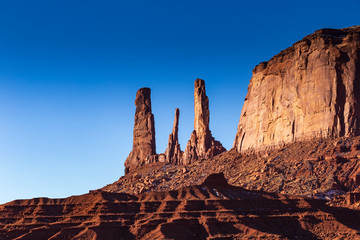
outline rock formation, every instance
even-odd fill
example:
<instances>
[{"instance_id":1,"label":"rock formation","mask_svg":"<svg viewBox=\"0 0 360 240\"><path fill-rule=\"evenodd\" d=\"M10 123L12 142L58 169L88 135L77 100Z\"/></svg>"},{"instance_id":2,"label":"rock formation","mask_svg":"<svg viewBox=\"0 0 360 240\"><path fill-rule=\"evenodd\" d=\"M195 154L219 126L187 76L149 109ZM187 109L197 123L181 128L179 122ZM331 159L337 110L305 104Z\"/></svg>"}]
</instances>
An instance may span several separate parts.
<instances>
[{"instance_id":1,"label":"rock formation","mask_svg":"<svg viewBox=\"0 0 360 240\"><path fill-rule=\"evenodd\" d=\"M286 143L307 139L358 135L360 131L360 26L340 30L330 29L324 29L317 31L275 56L267 62L263 62L254 68L243 107L234 144L234 148L240 152L253 151L261 151L280 146Z\"/></svg>"},{"instance_id":2,"label":"rock formation","mask_svg":"<svg viewBox=\"0 0 360 240\"><path fill-rule=\"evenodd\" d=\"M212 157L225 149L213 138L209 129L209 104L203 80L197 79L195 83L195 114L194 129L182 159L178 138L179 109L176 109L173 129L170 135L166 154L157 155L155 149L154 117L151 111L150 89L142 88L137 93L135 102L136 108L134 130L133 148L125 163L127 174L114 183L87 194L60 199L38 198L14 201L0 205L0 239L174 239L359 239L360 227L357 221L360 217L360 135L359 125L360 109L360 90L359 65L360 27L346 29L318 31L273 58L267 63L263 63L255 68L240 120L238 133L232 150ZM284 143L288 143L286 147L260 154L243 154L238 152L258 150L276 147ZM183 166L177 164L190 163L206 158L190 166Z\"/></svg>"},{"instance_id":3,"label":"rock formation","mask_svg":"<svg viewBox=\"0 0 360 240\"><path fill-rule=\"evenodd\" d=\"M195 129L192 133L184 154L181 150L178 139L179 109L176 109L174 122L172 132L169 136L168 146L164 154L156 155L155 140L155 136L154 117L151 110L151 103L150 94L151 90L148 88L142 88L137 91L135 103L136 108L133 138L133 148L125 162L125 173L129 173L131 170L149 163L162 162L166 162L174 164L190 164L199 159L205 159L216 155L227 150L220 143L213 138L209 126L209 101L205 91L205 82L199 78L195 82L194 104L195 112L194 127Z\"/></svg>"},{"instance_id":4,"label":"rock formation","mask_svg":"<svg viewBox=\"0 0 360 240\"><path fill-rule=\"evenodd\" d=\"M175 164L179 164L181 161L182 156L182 152L180 148L180 145L178 141L178 132L179 116L180 112L178 108L177 107L175 111L175 115L174 122L172 132L169 136L168 144L167 148L165 152L166 160L167 162Z\"/></svg>"},{"instance_id":5,"label":"rock formation","mask_svg":"<svg viewBox=\"0 0 360 240\"><path fill-rule=\"evenodd\" d=\"M211 132L209 129L209 119L210 115L209 110L209 101L205 89L205 84L204 80L200 79L196 79L195 83L194 100L194 110L195 114L194 123L194 130L191 135L190 139L187 145L184 153L183 162L185 164L189 164L199 159L212 157L226 150L221 144L220 142L215 140L212 136Z\"/></svg>"},{"instance_id":6,"label":"rock formation","mask_svg":"<svg viewBox=\"0 0 360 240\"><path fill-rule=\"evenodd\" d=\"M130 170L143 165L146 163L154 162L157 158L156 153L155 134L154 119L154 115L152 114L151 103L151 90L148 88L142 88L137 91L135 102L136 107L134 127L133 134L133 148L125 162L125 173L128 173Z\"/></svg>"}]
</instances>

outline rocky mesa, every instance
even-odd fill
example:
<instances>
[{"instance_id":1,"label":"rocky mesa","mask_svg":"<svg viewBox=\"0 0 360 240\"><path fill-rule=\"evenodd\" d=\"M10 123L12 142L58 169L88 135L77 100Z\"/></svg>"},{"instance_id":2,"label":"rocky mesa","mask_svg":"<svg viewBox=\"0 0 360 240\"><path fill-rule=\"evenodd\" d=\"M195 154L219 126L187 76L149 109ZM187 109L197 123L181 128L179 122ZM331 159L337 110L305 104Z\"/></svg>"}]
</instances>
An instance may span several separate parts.
<instances>
[{"instance_id":1,"label":"rocky mesa","mask_svg":"<svg viewBox=\"0 0 360 240\"><path fill-rule=\"evenodd\" d=\"M173 152L181 152L183 156L180 161L157 161L155 165L144 167L110 185L103 188L107 191L133 193L146 192L155 190L162 191L197 184L212 172L223 172L232 184L250 189L301 195L331 199L337 196L356 190L360 184L359 108L360 89L359 42L360 26L343 29L322 29L308 36L273 57L270 61L259 64L253 71L234 143L234 149L225 153L220 144L212 138L209 128L209 112L204 80L195 80L194 103L195 115L193 132L184 153L178 150ZM176 113L173 131L169 138L169 149L174 149L176 140L178 120ZM207 161L197 161L204 158Z\"/></svg>"},{"instance_id":2,"label":"rocky mesa","mask_svg":"<svg viewBox=\"0 0 360 240\"><path fill-rule=\"evenodd\" d=\"M210 114L204 80L196 79L194 86L194 128L185 150L181 150L178 137L180 110L176 108L173 126L165 153L156 154L154 117L151 107L151 91L148 87L139 89L136 95L133 140L133 148L125 162L125 174L119 180L100 189L91 191L87 194L60 199L39 198L27 200L16 200L0 206L0 240L5 239L359 239L360 227L357 220L360 216L360 62L360 26L344 29L325 29L317 31L265 62L255 67L241 114L233 149L228 151L213 137L209 128Z\"/></svg>"},{"instance_id":3,"label":"rocky mesa","mask_svg":"<svg viewBox=\"0 0 360 240\"><path fill-rule=\"evenodd\" d=\"M282 146L287 143L316 138L337 137L359 135L360 129L360 27L353 27L344 29L324 29L317 31L279 53L267 62L261 63L254 68L241 114L234 145L239 152L262 151L276 147Z\"/></svg>"}]
</instances>

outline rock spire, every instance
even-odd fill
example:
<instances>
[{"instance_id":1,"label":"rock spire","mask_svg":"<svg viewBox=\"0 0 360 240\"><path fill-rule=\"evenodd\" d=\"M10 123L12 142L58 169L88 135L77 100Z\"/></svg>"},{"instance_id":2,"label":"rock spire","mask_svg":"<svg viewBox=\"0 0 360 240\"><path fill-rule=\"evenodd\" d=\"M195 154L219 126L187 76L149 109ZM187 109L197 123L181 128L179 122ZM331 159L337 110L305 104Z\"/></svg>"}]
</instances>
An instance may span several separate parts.
<instances>
[{"instance_id":1,"label":"rock spire","mask_svg":"<svg viewBox=\"0 0 360 240\"><path fill-rule=\"evenodd\" d=\"M136 95L135 104L136 108L133 135L133 148L125 162L125 174L137 168L149 163L160 162L166 162L174 164L190 164L198 160L212 157L227 150L216 140L212 136L209 126L210 113L209 112L209 101L206 95L204 80L196 79L195 83L194 102L194 110L195 114L194 123L194 130L184 152L181 151L178 137L179 119L180 111L176 107L172 132L169 136L168 145L164 154L156 154L154 116L151 109L151 100L150 95L152 91L148 88L143 88L139 89Z\"/></svg>"},{"instance_id":2,"label":"rock spire","mask_svg":"<svg viewBox=\"0 0 360 240\"><path fill-rule=\"evenodd\" d=\"M135 114L135 118L133 134L133 148L125 162L125 173L127 173L131 170L135 168L143 165L146 163L153 162L157 158L156 153L155 134L154 115L152 114L151 103L151 88L142 88L137 91L135 102L136 109Z\"/></svg>"},{"instance_id":3,"label":"rock spire","mask_svg":"<svg viewBox=\"0 0 360 240\"><path fill-rule=\"evenodd\" d=\"M226 150L221 144L220 142L215 140L212 136L211 132L209 129L209 120L210 116L209 107L209 101L205 89L205 84L204 80L200 79L196 79L194 86L195 87L194 96L194 130L192 133L185 150L183 158L183 164L190 164L195 161L201 159L205 159L216 155Z\"/></svg>"},{"instance_id":4,"label":"rock spire","mask_svg":"<svg viewBox=\"0 0 360 240\"><path fill-rule=\"evenodd\" d=\"M282 51L267 62L263 62L254 68L242 110L234 145L239 152L254 151L261 151L278 147L291 142L308 139L360 135L360 26L343 29L325 29L319 30L303 39L287 49Z\"/></svg>"},{"instance_id":5,"label":"rock spire","mask_svg":"<svg viewBox=\"0 0 360 240\"><path fill-rule=\"evenodd\" d=\"M172 132L169 136L169 138L167 148L165 152L166 160L167 162L175 164L179 164L181 161L182 156L182 152L180 148L180 145L178 141L178 134L179 116L180 112L178 108L176 108L175 113L174 122Z\"/></svg>"}]
</instances>

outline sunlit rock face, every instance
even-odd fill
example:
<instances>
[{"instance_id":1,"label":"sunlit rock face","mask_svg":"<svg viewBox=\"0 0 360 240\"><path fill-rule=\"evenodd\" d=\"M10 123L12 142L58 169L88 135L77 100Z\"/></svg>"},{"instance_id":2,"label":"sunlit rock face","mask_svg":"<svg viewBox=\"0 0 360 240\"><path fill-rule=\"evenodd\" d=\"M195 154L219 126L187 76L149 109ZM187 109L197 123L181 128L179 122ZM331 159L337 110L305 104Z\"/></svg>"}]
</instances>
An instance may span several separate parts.
<instances>
[{"instance_id":1,"label":"sunlit rock face","mask_svg":"<svg viewBox=\"0 0 360 240\"><path fill-rule=\"evenodd\" d=\"M157 158L156 154L155 135L154 115L152 114L151 103L151 90L148 88L142 88L137 91L135 102L136 109L135 116L133 135L133 148L131 152L127 158L125 162L125 173L127 173L133 169L140 166L144 165L146 163L154 162Z\"/></svg>"},{"instance_id":2,"label":"sunlit rock face","mask_svg":"<svg viewBox=\"0 0 360 240\"><path fill-rule=\"evenodd\" d=\"M260 151L280 146L284 144L300 140L323 137L332 137L358 135L360 131L360 48L360 26L339 30L331 29L324 29L317 31L275 56L270 61L261 63L254 68L243 107L234 144L234 148L240 152L253 151Z\"/></svg>"},{"instance_id":3,"label":"sunlit rock face","mask_svg":"<svg viewBox=\"0 0 360 240\"><path fill-rule=\"evenodd\" d=\"M209 106L209 100L206 94L205 88L205 84L204 80L200 79L196 79L194 86L194 130L192 133L189 141L184 152L183 163L186 164L190 164L197 160L212 157L226 150L219 141L216 141L212 135L209 126L210 117Z\"/></svg>"}]
</instances>

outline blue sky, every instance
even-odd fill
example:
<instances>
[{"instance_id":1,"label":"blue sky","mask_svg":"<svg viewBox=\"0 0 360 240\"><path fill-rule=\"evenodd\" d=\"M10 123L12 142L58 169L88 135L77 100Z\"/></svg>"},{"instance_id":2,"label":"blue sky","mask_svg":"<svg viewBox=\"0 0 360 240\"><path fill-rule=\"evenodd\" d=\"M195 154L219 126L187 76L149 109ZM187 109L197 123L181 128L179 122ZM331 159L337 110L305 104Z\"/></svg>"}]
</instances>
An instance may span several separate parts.
<instances>
[{"instance_id":1,"label":"blue sky","mask_svg":"<svg viewBox=\"0 0 360 240\"><path fill-rule=\"evenodd\" d=\"M318 29L325 28L342 28L360 24L359 12L360 4L359 0L339 1L232 1L217 0L197 1L138 1L72 1L68 0L40 1L0 1L0 203L23 198L46 197L63 197L83 193L116 181L124 172L123 164L132 147L132 132L135 108L134 103L136 91L142 87L150 87L152 91L152 105L155 118L157 153L164 152L173 122L175 107L180 108L180 126L179 133L181 148L184 149L193 128L193 85L196 78L204 78L210 102L210 128L215 138L221 141L227 149L232 147L243 102L253 67Z\"/></svg>"}]
</instances>

